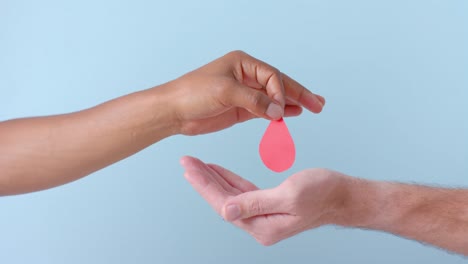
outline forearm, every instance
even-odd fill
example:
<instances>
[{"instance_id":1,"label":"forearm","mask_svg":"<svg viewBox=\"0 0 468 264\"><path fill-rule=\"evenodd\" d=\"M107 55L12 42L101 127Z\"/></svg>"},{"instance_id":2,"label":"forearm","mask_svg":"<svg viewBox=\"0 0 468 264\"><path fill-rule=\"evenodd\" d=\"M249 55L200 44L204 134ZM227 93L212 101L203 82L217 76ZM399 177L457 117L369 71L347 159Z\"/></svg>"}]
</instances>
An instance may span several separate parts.
<instances>
[{"instance_id":1,"label":"forearm","mask_svg":"<svg viewBox=\"0 0 468 264\"><path fill-rule=\"evenodd\" d=\"M458 189L433 188L423 186L362 180L351 178L349 186L350 201L346 203L348 208L347 213L350 217L342 219L342 225L385 231L462 254L468 255L468 190Z\"/></svg>"},{"instance_id":2,"label":"forearm","mask_svg":"<svg viewBox=\"0 0 468 264\"><path fill-rule=\"evenodd\" d=\"M62 115L11 120L0 123L0 195L8 195L29 192L48 188L63 184L80 178L135 153L148 146L162 139L175 133L176 127L174 113L171 105L172 99L170 94L166 91L169 87L162 86L121 97L83 111Z\"/></svg>"}]
</instances>

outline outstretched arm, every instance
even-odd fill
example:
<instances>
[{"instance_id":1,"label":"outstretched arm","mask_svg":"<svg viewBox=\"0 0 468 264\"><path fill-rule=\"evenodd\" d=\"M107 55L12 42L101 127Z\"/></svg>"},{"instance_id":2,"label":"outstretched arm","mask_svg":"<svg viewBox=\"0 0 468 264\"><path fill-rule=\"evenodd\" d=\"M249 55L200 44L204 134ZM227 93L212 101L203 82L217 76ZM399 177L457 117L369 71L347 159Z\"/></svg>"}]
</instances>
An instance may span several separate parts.
<instances>
[{"instance_id":1,"label":"outstretched arm","mask_svg":"<svg viewBox=\"0 0 468 264\"><path fill-rule=\"evenodd\" d=\"M348 214L356 217L348 219L343 218L335 223L345 226L366 228L385 231L424 243L432 245L468 256L468 189L452 189L385 182L373 182L362 180L354 181L350 179L350 188L351 192L349 204ZM376 201L369 204L369 208L363 205L372 200ZM357 217L364 212L364 218Z\"/></svg>"},{"instance_id":2,"label":"outstretched arm","mask_svg":"<svg viewBox=\"0 0 468 264\"><path fill-rule=\"evenodd\" d=\"M336 172L324 169L310 169L294 174L275 189L260 190L254 185L220 166L204 163L197 159L189 157L185 157L180 161L185 168L185 176L192 185L223 218L245 230L263 245L271 245L303 231L325 225L339 225L347 227L364 228L384 231L432 245L468 256L468 190L436 188L422 186L365 180L352 177Z\"/></svg>"},{"instance_id":3,"label":"outstretched arm","mask_svg":"<svg viewBox=\"0 0 468 264\"><path fill-rule=\"evenodd\" d=\"M116 99L90 109L74 113L45 117L26 118L7 121L0 123L0 195L7 195L23 193L45 189L63 184L77 179L133 154L149 145L175 133L177 128L174 115L170 106L170 96L164 92L168 88L163 87L157 89L139 92Z\"/></svg>"},{"instance_id":4,"label":"outstretched arm","mask_svg":"<svg viewBox=\"0 0 468 264\"><path fill-rule=\"evenodd\" d=\"M256 117L271 119L278 119L283 116L292 116L299 115L303 107L318 114L322 109L325 99L312 93L298 83L269 65L237 50L228 54L200 68L166 84L118 98L89 109L74 113L45 117L26 118L0 122L0 195L10 195L40 190L63 184L78 179L128 156L164 138L175 134L194 135L217 131Z\"/></svg>"}]
</instances>

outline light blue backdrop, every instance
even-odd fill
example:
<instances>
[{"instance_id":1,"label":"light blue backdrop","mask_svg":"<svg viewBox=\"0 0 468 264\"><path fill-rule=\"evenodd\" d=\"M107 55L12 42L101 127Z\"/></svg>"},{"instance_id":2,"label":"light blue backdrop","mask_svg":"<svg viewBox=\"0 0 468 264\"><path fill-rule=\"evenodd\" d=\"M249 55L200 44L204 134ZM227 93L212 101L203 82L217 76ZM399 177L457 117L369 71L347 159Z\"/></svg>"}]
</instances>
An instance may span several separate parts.
<instances>
[{"instance_id":1,"label":"light blue backdrop","mask_svg":"<svg viewBox=\"0 0 468 264\"><path fill-rule=\"evenodd\" d=\"M468 186L468 4L467 0L375 1L120 1L8 1L0 0L0 120L26 116L54 114L79 110L118 96L169 81L234 49L241 49L279 68L328 99L326 107L321 115L306 114L287 121L297 145L297 161L286 173L274 174L263 166L257 152L258 143L268 121L255 120L218 133L196 137L173 137L77 182L51 190L20 196L0 198L0 263L333 263L465 263L466 259L384 233L328 227L307 232L270 247L259 246L251 237L221 220L184 180L178 161L182 155L188 154L225 166L265 188L275 186L292 173L310 167L329 167L352 175L373 179L424 183L447 186Z\"/></svg>"}]
</instances>

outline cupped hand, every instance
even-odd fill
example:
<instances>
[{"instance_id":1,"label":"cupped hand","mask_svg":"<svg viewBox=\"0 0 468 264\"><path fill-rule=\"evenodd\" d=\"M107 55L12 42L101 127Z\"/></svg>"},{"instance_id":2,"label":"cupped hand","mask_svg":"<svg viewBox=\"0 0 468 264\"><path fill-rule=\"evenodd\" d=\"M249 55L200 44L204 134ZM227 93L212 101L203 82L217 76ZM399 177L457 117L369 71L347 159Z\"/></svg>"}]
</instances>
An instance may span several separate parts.
<instances>
[{"instance_id":1,"label":"cupped hand","mask_svg":"<svg viewBox=\"0 0 468 264\"><path fill-rule=\"evenodd\" d=\"M174 95L176 105L175 109L180 133L186 135L194 135L208 133L220 130L256 117L266 118L272 120L277 120L284 116L296 116L302 113L302 106L314 113L320 113L325 103L324 97L314 94L286 75L275 68L240 51L234 51L173 81L168 83Z\"/></svg>"},{"instance_id":2,"label":"cupped hand","mask_svg":"<svg viewBox=\"0 0 468 264\"><path fill-rule=\"evenodd\" d=\"M261 190L253 184L230 171L214 164L206 164L194 157L183 157L180 162L185 169L184 175L194 188L223 218L244 230L254 237L258 242L264 245L270 245L306 230L328 224L333 224L340 214L346 201L346 182L348 176L332 171L324 169L309 169L294 174L277 187L272 189Z\"/></svg>"}]
</instances>

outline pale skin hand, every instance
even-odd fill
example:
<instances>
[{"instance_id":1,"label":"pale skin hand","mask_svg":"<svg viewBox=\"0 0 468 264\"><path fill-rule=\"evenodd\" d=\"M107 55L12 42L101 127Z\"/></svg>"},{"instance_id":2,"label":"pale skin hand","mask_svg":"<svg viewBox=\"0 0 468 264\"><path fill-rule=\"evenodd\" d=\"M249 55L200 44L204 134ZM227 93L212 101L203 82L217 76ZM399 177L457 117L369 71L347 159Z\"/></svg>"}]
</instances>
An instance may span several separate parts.
<instances>
[{"instance_id":1,"label":"pale skin hand","mask_svg":"<svg viewBox=\"0 0 468 264\"><path fill-rule=\"evenodd\" d=\"M192 135L208 133L220 130L256 117L271 119L278 119L284 116L296 116L302 113L302 106L314 113L320 113L325 102L323 97L313 94L301 85L271 66L242 52L234 51L196 70L168 83L118 98L89 109L73 113L46 117L25 118L0 122L0 196L24 193L46 189L73 181L129 156L158 141L175 134Z\"/></svg>"},{"instance_id":2,"label":"pale skin hand","mask_svg":"<svg viewBox=\"0 0 468 264\"><path fill-rule=\"evenodd\" d=\"M294 174L274 189L260 190L254 185L235 174L217 165L204 163L196 158L182 157L181 163L185 169L184 175L198 193L225 219L249 233L262 245L271 245L301 232L324 225L337 225L385 231L468 256L468 190L436 188L422 186L364 180L352 177L326 169L310 169Z\"/></svg>"}]
</instances>

